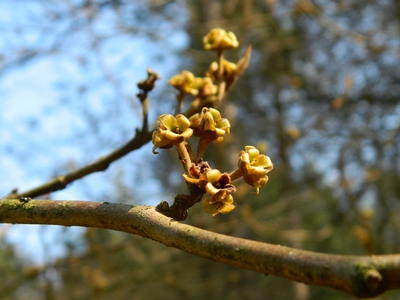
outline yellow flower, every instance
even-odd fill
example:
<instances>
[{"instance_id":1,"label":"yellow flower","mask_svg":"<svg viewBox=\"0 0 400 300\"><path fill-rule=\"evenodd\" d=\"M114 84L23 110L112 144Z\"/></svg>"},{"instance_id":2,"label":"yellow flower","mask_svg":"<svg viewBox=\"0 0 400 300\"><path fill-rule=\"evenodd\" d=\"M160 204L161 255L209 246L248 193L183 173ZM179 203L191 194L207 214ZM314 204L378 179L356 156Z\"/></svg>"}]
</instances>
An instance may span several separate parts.
<instances>
[{"instance_id":1,"label":"yellow flower","mask_svg":"<svg viewBox=\"0 0 400 300\"><path fill-rule=\"evenodd\" d=\"M238 71L237 64L228 61L224 59L222 63L223 67L223 77L225 81L231 81L238 76ZM219 67L217 62L212 62L209 67L209 71L205 74L213 80L217 80L218 76L218 71Z\"/></svg>"},{"instance_id":2,"label":"yellow flower","mask_svg":"<svg viewBox=\"0 0 400 300\"><path fill-rule=\"evenodd\" d=\"M217 93L218 89L216 85L214 85L212 79L209 77L200 78L202 77L196 77L194 83L193 88L197 90L197 94L195 95L199 97L199 98L203 98L214 95Z\"/></svg>"},{"instance_id":3,"label":"yellow flower","mask_svg":"<svg viewBox=\"0 0 400 300\"><path fill-rule=\"evenodd\" d=\"M225 49L236 48L240 45L239 44L235 35L231 32L227 32L224 30L220 28L215 28L210 31L203 39L204 48L207 50L218 50L220 51Z\"/></svg>"},{"instance_id":4,"label":"yellow flower","mask_svg":"<svg viewBox=\"0 0 400 300\"><path fill-rule=\"evenodd\" d=\"M195 96L197 95L198 91L195 87L195 77L191 72L184 70L180 74L172 76L168 82L170 85L174 87L181 92L187 94L191 94Z\"/></svg>"},{"instance_id":5,"label":"yellow flower","mask_svg":"<svg viewBox=\"0 0 400 300\"><path fill-rule=\"evenodd\" d=\"M223 201L214 202L209 198L204 199L202 203L203 208L205 212L214 216L214 217L219 213L226 214L231 212L235 207L232 203L233 203L233 197L229 194L227 198Z\"/></svg>"},{"instance_id":6,"label":"yellow flower","mask_svg":"<svg viewBox=\"0 0 400 300\"><path fill-rule=\"evenodd\" d=\"M268 179L267 173L273 169L273 165L269 157L264 155L260 155L258 149L252 146L245 146L245 151L241 151L239 155L239 169L243 174L245 182L252 186L256 188L256 194L259 194L259 189L267 183Z\"/></svg>"},{"instance_id":7,"label":"yellow flower","mask_svg":"<svg viewBox=\"0 0 400 300\"><path fill-rule=\"evenodd\" d=\"M213 83L212 79L208 77L196 77L190 72L185 70L180 73L182 74L175 75L167 82L174 87L182 93L200 97L201 98L210 96L216 94L218 88Z\"/></svg>"},{"instance_id":8,"label":"yellow flower","mask_svg":"<svg viewBox=\"0 0 400 300\"><path fill-rule=\"evenodd\" d=\"M184 174L183 176L187 182L198 185L202 189L210 196L203 200L203 207L206 213L212 214L214 216L219 213L223 213L225 214L231 212L235 207L233 204L233 198L231 194L237 190L230 182L231 182L229 175L225 173L221 174L220 170L214 169L205 169L202 173L198 175L198 178L191 178Z\"/></svg>"},{"instance_id":9,"label":"yellow flower","mask_svg":"<svg viewBox=\"0 0 400 300\"><path fill-rule=\"evenodd\" d=\"M182 142L193 134L193 130L189 127L190 123L188 119L183 115L179 114L175 117L171 115L167 114L163 114L157 119L156 124L156 131L154 131L152 137L152 141L154 145L151 151L155 154L159 153L155 151L158 148L166 149L170 148L176 144Z\"/></svg>"},{"instance_id":10,"label":"yellow flower","mask_svg":"<svg viewBox=\"0 0 400 300\"><path fill-rule=\"evenodd\" d=\"M189 118L190 123L190 127L193 128L195 136L200 136L206 133L209 135L214 134L216 139L230 133L230 125L229 121L225 118L221 118L220 112L214 108L210 108L204 107L201 112L201 114L196 114Z\"/></svg>"}]
</instances>

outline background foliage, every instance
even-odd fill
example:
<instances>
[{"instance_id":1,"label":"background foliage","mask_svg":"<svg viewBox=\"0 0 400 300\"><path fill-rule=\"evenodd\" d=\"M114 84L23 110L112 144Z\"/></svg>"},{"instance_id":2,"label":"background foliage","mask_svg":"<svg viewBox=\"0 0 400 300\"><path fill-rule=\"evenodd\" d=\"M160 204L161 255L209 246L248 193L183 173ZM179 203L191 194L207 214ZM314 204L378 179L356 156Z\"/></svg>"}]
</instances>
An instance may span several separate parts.
<instances>
[{"instance_id":1,"label":"background foliage","mask_svg":"<svg viewBox=\"0 0 400 300\"><path fill-rule=\"evenodd\" d=\"M29 115L24 117L24 85L20 84L21 105L17 105L21 120L8 120L7 89L2 91L0 128L2 169L12 166L19 170L8 186L1 185L0 194L6 194L17 185L21 190L89 162L126 141L140 124L140 106L137 101L135 83L144 76L146 66L161 72L163 80L151 95L151 121L162 113L172 113L174 109L174 90L164 84L167 78L185 68L198 76L203 76L214 56L202 50L202 38L211 28L221 27L234 32L242 45L238 50L226 52L230 61L237 61L248 44L254 47L249 67L230 93L222 114L232 122L232 134L221 147L214 146L206 159L223 170L231 170L236 163L238 153L246 144L255 144L264 149L274 163L269 182L255 198L246 185L239 185L235 198L236 209L230 215L219 215L214 219L203 212L200 206L191 209L187 223L216 232L316 251L343 254L371 254L400 253L399 192L400 107L399 103L400 7L398 1L275 1L271 0L221 1L121 1L63 1L50 3L32 0L23 9L9 0L1 4L11 12L1 20L0 81L6 81L13 73L36 64L47 74L47 60L56 61L62 75L56 78L55 92L50 94L51 101ZM94 229L77 232L60 228L55 236L56 242L64 245L64 256L34 264L26 253L7 241L8 227L1 227L0 267L4 280L0 284L1 299L108 299L112 296L119 299L261 299L351 299L348 295L318 287L311 287L206 261L135 236ZM90 176L70 188L71 194L51 194L51 198L74 197L101 201L156 204L160 199L171 200L175 194L184 190L182 171L173 151L163 151L154 158L148 146L111 166L104 174ZM379 299L396 299L400 294L394 290ZM44 242L43 247L51 257L53 244ZM22 178L37 177L25 187Z\"/></svg>"}]
</instances>

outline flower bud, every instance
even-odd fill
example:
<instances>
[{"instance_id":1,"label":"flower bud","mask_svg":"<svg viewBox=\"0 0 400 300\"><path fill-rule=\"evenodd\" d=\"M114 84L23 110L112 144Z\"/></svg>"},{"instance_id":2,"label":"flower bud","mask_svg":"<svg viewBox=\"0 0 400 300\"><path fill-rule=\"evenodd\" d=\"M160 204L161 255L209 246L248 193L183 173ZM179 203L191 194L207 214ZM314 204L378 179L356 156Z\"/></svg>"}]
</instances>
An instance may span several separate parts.
<instances>
[{"instance_id":1,"label":"flower bud","mask_svg":"<svg viewBox=\"0 0 400 300\"><path fill-rule=\"evenodd\" d=\"M191 94L195 96L197 95L198 91L198 90L194 88L195 82L195 77L191 72L184 70L180 73L182 74L175 75L169 79L168 83L175 88L181 92L187 94Z\"/></svg>"},{"instance_id":2,"label":"flower bud","mask_svg":"<svg viewBox=\"0 0 400 300\"><path fill-rule=\"evenodd\" d=\"M210 31L203 39L204 48L207 50L218 50L220 51L225 49L236 48L240 45L239 44L235 35L231 32L227 32L224 30L220 28L215 28Z\"/></svg>"}]
</instances>

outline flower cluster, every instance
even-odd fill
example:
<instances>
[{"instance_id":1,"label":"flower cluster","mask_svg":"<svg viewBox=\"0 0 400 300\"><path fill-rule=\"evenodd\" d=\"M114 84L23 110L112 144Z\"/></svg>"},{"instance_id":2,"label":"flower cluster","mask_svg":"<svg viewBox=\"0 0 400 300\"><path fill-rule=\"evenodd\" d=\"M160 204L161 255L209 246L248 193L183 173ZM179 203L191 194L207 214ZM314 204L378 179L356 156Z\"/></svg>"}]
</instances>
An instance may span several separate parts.
<instances>
[{"instance_id":1,"label":"flower cluster","mask_svg":"<svg viewBox=\"0 0 400 300\"><path fill-rule=\"evenodd\" d=\"M174 75L168 82L168 83L182 93L196 95L198 93L195 87L195 77L191 72L184 70L180 73L182 74Z\"/></svg>"},{"instance_id":2,"label":"flower cluster","mask_svg":"<svg viewBox=\"0 0 400 300\"><path fill-rule=\"evenodd\" d=\"M183 71L179 74L172 76L167 82L180 92L177 95L178 107L176 111L179 113L182 105L183 98L189 95L196 97L192 102L193 111L199 111L203 106L215 106L222 100L226 93L247 66L250 59L251 48L247 49L243 57L237 63L229 62L223 58L223 51L232 48L236 48L240 45L236 37L232 32L228 32L219 28L214 28L203 38L203 42L205 50L217 51L218 55L217 60L211 64L204 77L197 77L192 73L186 70Z\"/></svg>"},{"instance_id":3,"label":"flower cluster","mask_svg":"<svg viewBox=\"0 0 400 300\"><path fill-rule=\"evenodd\" d=\"M193 178L186 175L183 175L186 181L192 184L196 184L205 191L207 195L202 204L204 209L206 213L212 214L214 216L220 213L226 214L232 211L235 207L233 204L233 198L231 194L236 191L236 187L231 184L231 180L228 174L226 173L221 174L220 170L214 169L210 169L206 168L202 173L196 175L197 178Z\"/></svg>"},{"instance_id":4,"label":"flower cluster","mask_svg":"<svg viewBox=\"0 0 400 300\"><path fill-rule=\"evenodd\" d=\"M243 57L236 64L223 59L223 51L232 48L237 48L239 44L235 35L220 28L212 29L204 38L203 42L206 50L217 51L217 61L212 63L205 77L196 77L190 72L185 70L171 78L168 83L180 92L177 96L178 104L175 116L167 114L162 115L157 119L152 137L153 145L153 153L157 154L156 149L168 149L175 146L179 154L179 158L183 164L185 172L183 176L189 188L190 195L177 195L174 203L170 208L165 201L157 208L165 214L175 215L169 211L175 209L179 214L175 219L183 220L187 214L187 208L202 200L202 205L205 212L215 216L220 213L227 214L235 208L234 201L232 194L236 191L233 181L243 177L244 181L256 189L255 195L259 193L259 189L267 183L268 179L267 173L271 171L273 166L269 157L259 153L259 150L252 146L246 146L244 150L239 153L238 169L230 173L211 168L207 162L203 160L203 155L210 143L222 142L225 136L230 134L231 125L228 119L222 117L220 112L214 107L223 99L224 94L237 79L247 66L252 48L248 47ZM179 114L182 102L186 94L196 97L186 115ZM197 149L194 155L190 144L185 141L193 136L198 137Z\"/></svg>"},{"instance_id":5,"label":"flower cluster","mask_svg":"<svg viewBox=\"0 0 400 300\"><path fill-rule=\"evenodd\" d=\"M200 78L202 77L196 77L190 72L185 70L180 73L182 74L175 75L167 82L183 94L189 94L195 96L202 97L202 98L210 96L215 95L217 91L217 87L213 83L212 79L209 77Z\"/></svg>"},{"instance_id":6,"label":"flower cluster","mask_svg":"<svg viewBox=\"0 0 400 300\"><path fill-rule=\"evenodd\" d=\"M153 132L153 154L157 148L166 149L176 146L183 162L187 164L189 162L191 166L186 166L185 170L189 170L183 176L187 183L196 185L207 195L203 201L203 207L205 212L214 216L220 213L225 214L230 212L234 209L232 193L236 191L235 187L231 182L236 179L242 177L246 183L256 188L256 194L259 194L259 189L267 183L268 179L267 173L272 170L273 166L269 157L259 153L259 150L252 146L246 146L244 151L239 152L238 169L230 174L226 173L222 173L217 169L212 169L206 164L202 162L201 158L202 154L211 141L216 141L230 133L230 124L228 120L222 117L219 111L213 108L203 108L201 113L194 115L188 119L184 115L179 114L175 117L168 114L161 115L156 122L156 131ZM199 137L196 159L188 152L189 145L184 141L193 135Z\"/></svg>"}]
</instances>

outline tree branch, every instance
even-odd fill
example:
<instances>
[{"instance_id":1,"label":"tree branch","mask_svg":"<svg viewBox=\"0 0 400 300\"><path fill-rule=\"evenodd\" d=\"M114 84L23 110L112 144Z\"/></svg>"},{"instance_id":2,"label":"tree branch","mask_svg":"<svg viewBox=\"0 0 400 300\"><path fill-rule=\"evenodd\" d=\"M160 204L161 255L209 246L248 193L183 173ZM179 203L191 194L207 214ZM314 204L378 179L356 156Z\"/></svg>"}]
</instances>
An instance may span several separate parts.
<instances>
[{"instance_id":1,"label":"tree branch","mask_svg":"<svg viewBox=\"0 0 400 300\"><path fill-rule=\"evenodd\" d=\"M318 285L333 288L360 297L372 297L380 294L388 290L400 288L400 255L352 256L348 256L325 254L301 250L228 236L207 231L174 221L158 212L151 206L134 206L122 204L111 204L107 202L34 200L28 201L24 199L18 200L0 200L0 223L37 224L92 227L110 229L139 235L192 254L226 264L266 274L278 276L312 285Z\"/></svg>"},{"instance_id":2,"label":"tree branch","mask_svg":"<svg viewBox=\"0 0 400 300\"><path fill-rule=\"evenodd\" d=\"M4 199L8 199L24 197L29 197L33 198L52 192L63 189L72 182L92 173L106 170L111 163L131 152L141 147L152 139L151 138L152 132L146 131L145 132L137 131L135 137L129 141L124 145L105 156L101 157L97 161L64 175L59 176L39 186L27 191L21 193L15 192L5 196Z\"/></svg>"},{"instance_id":3,"label":"tree branch","mask_svg":"<svg viewBox=\"0 0 400 300\"><path fill-rule=\"evenodd\" d=\"M34 198L48 193L63 189L70 183L92 173L106 170L111 163L133 151L141 147L152 139L152 131L149 131L148 126L148 93L154 89L155 83L161 77L158 73L150 69L147 69L147 78L138 82L139 93L137 95L142 105L143 112L142 129L140 130L136 129L136 133L134 137L124 145L111 152L107 155L100 158L94 162L67 174L59 176L51 180L44 184L22 193L18 193L18 189L15 189L9 194L3 197L5 199L28 197Z\"/></svg>"}]
</instances>

